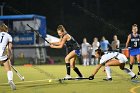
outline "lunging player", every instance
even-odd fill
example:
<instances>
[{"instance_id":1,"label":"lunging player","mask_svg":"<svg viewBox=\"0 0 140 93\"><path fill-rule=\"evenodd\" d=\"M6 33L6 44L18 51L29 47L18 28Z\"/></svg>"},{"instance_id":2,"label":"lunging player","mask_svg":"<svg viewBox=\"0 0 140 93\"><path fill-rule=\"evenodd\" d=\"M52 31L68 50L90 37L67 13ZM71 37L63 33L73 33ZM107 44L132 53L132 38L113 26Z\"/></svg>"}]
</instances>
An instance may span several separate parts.
<instances>
[{"instance_id":1,"label":"lunging player","mask_svg":"<svg viewBox=\"0 0 140 93\"><path fill-rule=\"evenodd\" d=\"M124 54L117 52L106 52L104 53L101 49L97 49L95 52L95 56L96 58L100 58L100 62L97 66L95 70L93 72L91 76L89 76L90 81L91 80L95 78L94 77L98 71L103 65L104 63L105 65L105 69L107 76L108 77L102 80L111 81L112 79L110 70L110 66L119 66L121 70L122 70L131 76L131 79L136 79L137 78L136 74L133 73L130 69L125 67L125 64L128 60Z\"/></svg>"},{"instance_id":2,"label":"lunging player","mask_svg":"<svg viewBox=\"0 0 140 93\"><path fill-rule=\"evenodd\" d=\"M66 66L67 74L65 78L71 78L70 73L70 67L74 69L73 70L77 73L79 77L83 77L81 73L77 67L75 67L76 56L80 56L80 46L79 45L72 36L68 34L63 26L64 25L59 25L57 29L57 32L60 37L60 42L52 42L50 46L52 48L59 48L57 49L62 48L63 48L64 44L66 44L66 46L68 49L68 53L66 57L65 58Z\"/></svg>"}]
</instances>

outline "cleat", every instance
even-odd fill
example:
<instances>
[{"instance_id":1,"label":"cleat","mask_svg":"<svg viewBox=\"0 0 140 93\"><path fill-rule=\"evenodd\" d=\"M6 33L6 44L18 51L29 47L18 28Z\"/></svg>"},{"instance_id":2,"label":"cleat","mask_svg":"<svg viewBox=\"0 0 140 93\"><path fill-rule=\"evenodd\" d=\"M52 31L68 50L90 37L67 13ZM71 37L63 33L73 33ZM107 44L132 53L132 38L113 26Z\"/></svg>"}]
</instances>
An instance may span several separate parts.
<instances>
[{"instance_id":1,"label":"cleat","mask_svg":"<svg viewBox=\"0 0 140 93\"><path fill-rule=\"evenodd\" d=\"M140 72L138 72L138 75L140 75Z\"/></svg>"},{"instance_id":2,"label":"cleat","mask_svg":"<svg viewBox=\"0 0 140 93\"><path fill-rule=\"evenodd\" d=\"M106 79L102 79L105 81L112 81L112 78L104 78Z\"/></svg>"},{"instance_id":3,"label":"cleat","mask_svg":"<svg viewBox=\"0 0 140 93\"><path fill-rule=\"evenodd\" d=\"M73 78L69 75L67 75L63 78L66 79Z\"/></svg>"},{"instance_id":4,"label":"cleat","mask_svg":"<svg viewBox=\"0 0 140 93\"><path fill-rule=\"evenodd\" d=\"M16 87L13 81L11 80L8 82L12 90L16 90Z\"/></svg>"},{"instance_id":5,"label":"cleat","mask_svg":"<svg viewBox=\"0 0 140 93\"><path fill-rule=\"evenodd\" d=\"M135 77L131 77L131 80L135 80L138 79L137 75L133 76Z\"/></svg>"}]
</instances>

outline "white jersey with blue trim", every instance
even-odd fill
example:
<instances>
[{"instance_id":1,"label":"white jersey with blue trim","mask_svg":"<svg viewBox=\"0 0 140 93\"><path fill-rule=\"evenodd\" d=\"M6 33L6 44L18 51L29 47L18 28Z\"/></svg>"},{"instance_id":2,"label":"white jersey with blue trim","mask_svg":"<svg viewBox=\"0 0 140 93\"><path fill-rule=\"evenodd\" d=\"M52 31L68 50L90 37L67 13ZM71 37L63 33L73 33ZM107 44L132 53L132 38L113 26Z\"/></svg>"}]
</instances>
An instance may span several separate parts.
<instances>
[{"instance_id":1,"label":"white jersey with blue trim","mask_svg":"<svg viewBox=\"0 0 140 93\"><path fill-rule=\"evenodd\" d=\"M105 54L101 56L100 63L101 64L105 63L110 60L114 58L119 54L121 53L118 52L105 52Z\"/></svg>"},{"instance_id":2,"label":"white jersey with blue trim","mask_svg":"<svg viewBox=\"0 0 140 93\"><path fill-rule=\"evenodd\" d=\"M12 42L12 38L11 35L10 35L6 32L0 32L0 57L5 55L3 55L3 54L5 50L5 49L9 42Z\"/></svg>"}]
</instances>

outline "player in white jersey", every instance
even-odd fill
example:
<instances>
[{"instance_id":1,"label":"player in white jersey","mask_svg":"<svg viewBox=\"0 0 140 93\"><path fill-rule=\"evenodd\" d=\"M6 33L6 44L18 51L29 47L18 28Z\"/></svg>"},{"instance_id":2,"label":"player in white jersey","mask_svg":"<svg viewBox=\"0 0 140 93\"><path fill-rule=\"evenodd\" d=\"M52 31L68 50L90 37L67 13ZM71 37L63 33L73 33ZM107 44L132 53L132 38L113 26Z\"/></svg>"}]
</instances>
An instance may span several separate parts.
<instances>
[{"instance_id":1,"label":"player in white jersey","mask_svg":"<svg viewBox=\"0 0 140 93\"><path fill-rule=\"evenodd\" d=\"M121 70L122 70L131 76L131 79L135 79L138 78L135 73L133 73L130 69L125 67L125 64L128 60L124 54L117 52L104 52L106 53L102 52L102 50L101 49L97 49L95 52L95 57L100 58L100 62L97 66L95 70L93 72L91 76L89 76L90 81L91 80L95 78L94 77L100 68L105 64L105 69L107 77L108 78L106 78L102 80L111 81L112 80L110 68L110 66L119 66Z\"/></svg>"},{"instance_id":2,"label":"player in white jersey","mask_svg":"<svg viewBox=\"0 0 140 93\"><path fill-rule=\"evenodd\" d=\"M81 53L83 61L83 65L85 66L89 65L89 50L91 45L88 43L86 37L85 39L84 37L83 42L81 45Z\"/></svg>"},{"instance_id":3,"label":"player in white jersey","mask_svg":"<svg viewBox=\"0 0 140 93\"><path fill-rule=\"evenodd\" d=\"M16 88L16 87L13 81L13 71L12 73L11 68L10 64L11 66L10 59L12 55L12 39L11 35L10 35L6 32L8 32L8 28L5 24L1 24L3 25L0 25L0 63L4 65L4 67L7 72L7 74L8 82L12 89L15 90ZM7 51L7 53L4 52Z\"/></svg>"}]
</instances>

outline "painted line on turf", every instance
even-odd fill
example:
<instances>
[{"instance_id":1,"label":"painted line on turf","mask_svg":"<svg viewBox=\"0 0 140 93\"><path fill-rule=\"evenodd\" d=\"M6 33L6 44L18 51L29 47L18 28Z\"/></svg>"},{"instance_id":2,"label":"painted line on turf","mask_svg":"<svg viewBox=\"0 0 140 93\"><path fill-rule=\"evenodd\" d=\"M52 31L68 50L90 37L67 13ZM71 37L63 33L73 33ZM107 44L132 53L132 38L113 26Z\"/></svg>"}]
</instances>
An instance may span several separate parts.
<instances>
[{"instance_id":1,"label":"painted line on turf","mask_svg":"<svg viewBox=\"0 0 140 93\"><path fill-rule=\"evenodd\" d=\"M15 82L15 84L17 84L28 83L35 82L46 81L53 80L51 81L55 80L59 80L60 78L57 79L47 79L37 80L31 81L27 81ZM1 83L0 86L4 85L8 85L8 83ZM100 77L95 77L98 79L102 78L102 76ZM119 77L117 76L111 76L114 77Z\"/></svg>"},{"instance_id":2,"label":"painted line on turf","mask_svg":"<svg viewBox=\"0 0 140 93\"><path fill-rule=\"evenodd\" d=\"M137 86L130 89L130 91L132 93L138 93L134 91L138 88L140 88L140 86Z\"/></svg>"},{"instance_id":3,"label":"painted line on turf","mask_svg":"<svg viewBox=\"0 0 140 93\"><path fill-rule=\"evenodd\" d=\"M27 83L36 82L42 81L53 80L59 80L57 79L44 79L40 80L28 81L16 82L14 83L17 84ZM3 85L7 85L9 83L1 83L0 86Z\"/></svg>"}]
</instances>

